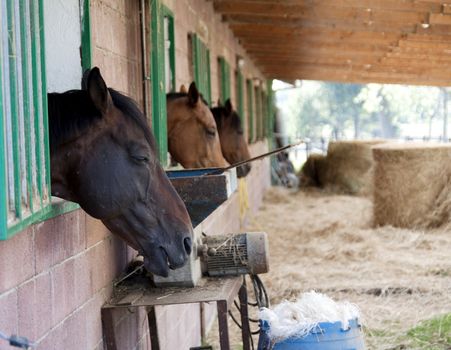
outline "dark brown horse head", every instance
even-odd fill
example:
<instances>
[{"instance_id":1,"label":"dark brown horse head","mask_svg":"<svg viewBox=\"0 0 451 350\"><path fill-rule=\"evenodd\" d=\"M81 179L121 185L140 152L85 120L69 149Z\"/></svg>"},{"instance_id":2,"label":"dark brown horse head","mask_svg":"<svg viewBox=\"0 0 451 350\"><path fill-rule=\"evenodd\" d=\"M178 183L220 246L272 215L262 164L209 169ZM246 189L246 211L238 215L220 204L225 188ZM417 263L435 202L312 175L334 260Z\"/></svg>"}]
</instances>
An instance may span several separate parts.
<instances>
[{"instance_id":1,"label":"dark brown horse head","mask_svg":"<svg viewBox=\"0 0 451 350\"><path fill-rule=\"evenodd\" d=\"M52 194L77 203L90 215L101 220L113 233L118 235L144 256L145 268L158 275L167 276L169 268L181 267L186 262L192 246L192 229L190 220L184 204L170 183L157 159L155 142L144 117L134 101L112 89L108 89L97 67L93 68L86 77L85 90L73 90L61 94L53 93L48 95L51 161Z\"/></svg>"},{"instance_id":2,"label":"dark brown horse head","mask_svg":"<svg viewBox=\"0 0 451 350\"><path fill-rule=\"evenodd\" d=\"M169 151L174 160L181 164L185 168L196 168L223 167L228 165L222 154L220 142L215 121L213 116L207 104L203 99L196 87L195 83L191 83L188 92L173 93L167 94L167 119L168 143Z\"/></svg>"},{"instance_id":3,"label":"dark brown horse head","mask_svg":"<svg viewBox=\"0 0 451 350\"><path fill-rule=\"evenodd\" d=\"M247 143L244 136L240 116L233 109L230 99L228 99L223 107L219 103L219 106L211 109L215 119L219 134L222 152L225 158L231 165L241 161L246 160L250 158L250 154ZM251 164L245 164L237 168L237 177L243 177L247 175L251 169Z\"/></svg>"}]
</instances>

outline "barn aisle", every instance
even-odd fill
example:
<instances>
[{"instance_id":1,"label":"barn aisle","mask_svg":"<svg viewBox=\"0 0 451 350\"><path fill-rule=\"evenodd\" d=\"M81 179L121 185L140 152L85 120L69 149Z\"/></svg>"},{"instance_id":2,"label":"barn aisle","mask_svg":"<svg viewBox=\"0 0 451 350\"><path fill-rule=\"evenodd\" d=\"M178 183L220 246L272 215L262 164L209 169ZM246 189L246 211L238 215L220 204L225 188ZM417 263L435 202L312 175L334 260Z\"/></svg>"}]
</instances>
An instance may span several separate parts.
<instances>
[{"instance_id":1,"label":"barn aisle","mask_svg":"<svg viewBox=\"0 0 451 350\"><path fill-rule=\"evenodd\" d=\"M369 349L449 349L448 335L439 334L434 338L435 346L427 340L415 340L407 332L424 320L451 313L451 233L444 231L415 231L390 227L372 228L372 203L368 198L328 194L317 191L294 192L281 188L272 188L265 197L264 203L257 216L252 220L250 231L267 231L270 243L270 272L262 277L274 305L285 299L294 299L299 293L311 290L320 291L337 300L348 300L358 305L364 317L366 340ZM237 326L231 325L234 332L238 333ZM240 337L235 334L235 345Z\"/></svg>"}]
</instances>

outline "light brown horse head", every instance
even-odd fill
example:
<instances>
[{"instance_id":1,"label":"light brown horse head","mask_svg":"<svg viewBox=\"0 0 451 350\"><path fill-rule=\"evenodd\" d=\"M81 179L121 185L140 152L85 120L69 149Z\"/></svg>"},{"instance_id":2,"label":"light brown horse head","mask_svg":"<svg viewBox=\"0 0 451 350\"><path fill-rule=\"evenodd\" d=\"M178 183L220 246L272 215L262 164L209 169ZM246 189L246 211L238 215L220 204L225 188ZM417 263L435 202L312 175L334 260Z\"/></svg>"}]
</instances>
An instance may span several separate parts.
<instances>
[{"instance_id":1,"label":"light brown horse head","mask_svg":"<svg viewBox=\"0 0 451 350\"><path fill-rule=\"evenodd\" d=\"M213 114L216 122L220 139L222 152L225 158L229 163L233 164L250 158L250 154L247 143L244 136L240 117L234 110L230 98L225 102L225 106L220 105L212 109ZM247 175L251 169L251 164L245 164L237 168L237 177L243 177Z\"/></svg>"},{"instance_id":2,"label":"light brown horse head","mask_svg":"<svg viewBox=\"0 0 451 350\"><path fill-rule=\"evenodd\" d=\"M222 154L220 142L214 117L208 106L197 89L194 81L190 86L188 92L172 93L167 94L167 117L168 145L169 151L172 157L185 168L194 168L223 167L228 165Z\"/></svg>"}]
</instances>

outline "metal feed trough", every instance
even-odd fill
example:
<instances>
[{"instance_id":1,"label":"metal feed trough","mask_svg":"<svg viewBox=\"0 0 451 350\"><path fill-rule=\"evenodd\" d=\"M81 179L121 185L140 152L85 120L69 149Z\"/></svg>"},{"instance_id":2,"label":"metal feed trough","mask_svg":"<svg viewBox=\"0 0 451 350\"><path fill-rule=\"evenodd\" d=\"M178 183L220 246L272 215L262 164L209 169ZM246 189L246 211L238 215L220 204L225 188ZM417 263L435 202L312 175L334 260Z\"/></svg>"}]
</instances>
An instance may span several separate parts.
<instances>
[{"instance_id":1,"label":"metal feed trough","mask_svg":"<svg viewBox=\"0 0 451 350\"><path fill-rule=\"evenodd\" d=\"M221 174L213 175L209 175L220 168L207 168L205 169L182 170L168 171L166 173L174 187L184 202L190 216L194 229L218 207L230 197L237 187L237 180L234 168Z\"/></svg>"}]
</instances>

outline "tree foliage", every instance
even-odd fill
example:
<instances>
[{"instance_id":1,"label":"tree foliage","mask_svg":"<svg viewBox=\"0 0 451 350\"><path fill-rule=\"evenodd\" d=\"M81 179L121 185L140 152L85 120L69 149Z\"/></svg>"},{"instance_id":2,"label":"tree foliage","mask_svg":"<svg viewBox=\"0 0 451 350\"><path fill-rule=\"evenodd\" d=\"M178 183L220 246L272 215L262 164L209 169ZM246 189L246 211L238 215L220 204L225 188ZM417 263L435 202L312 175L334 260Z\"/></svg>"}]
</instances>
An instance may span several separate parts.
<instances>
[{"instance_id":1,"label":"tree foliage","mask_svg":"<svg viewBox=\"0 0 451 350\"><path fill-rule=\"evenodd\" d=\"M316 139L323 138L330 139L375 138L393 138L410 136L415 137L438 137L442 135L445 109L443 104L447 99L447 92L444 88L373 84L363 85L304 81L301 88L277 92L278 103L289 125L288 129L292 137L296 137Z\"/></svg>"}]
</instances>

